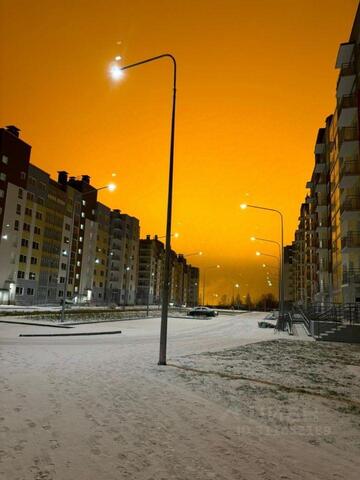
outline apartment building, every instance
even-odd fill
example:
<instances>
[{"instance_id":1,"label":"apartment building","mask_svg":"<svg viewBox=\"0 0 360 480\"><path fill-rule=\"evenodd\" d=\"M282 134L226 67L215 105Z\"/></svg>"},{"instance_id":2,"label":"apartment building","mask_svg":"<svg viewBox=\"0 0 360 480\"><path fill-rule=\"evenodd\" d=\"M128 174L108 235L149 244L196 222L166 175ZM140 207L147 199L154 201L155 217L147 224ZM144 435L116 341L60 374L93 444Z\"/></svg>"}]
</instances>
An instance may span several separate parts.
<instances>
[{"instance_id":1,"label":"apartment building","mask_svg":"<svg viewBox=\"0 0 360 480\"><path fill-rule=\"evenodd\" d=\"M17 287L17 274L20 255L21 238L25 212L26 192L26 188L31 150L31 147L19 138L19 129L13 126L0 129L0 225L1 229L0 244L0 303L11 303L15 302L16 291Z\"/></svg>"},{"instance_id":2,"label":"apartment building","mask_svg":"<svg viewBox=\"0 0 360 480\"><path fill-rule=\"evenodd\" d=\"M139 266L137 292L137 303L140 304L160 305L162 300L163 277L164 273L165 250L164 245L155 235L153 239L148 234L145 239L140 239L139 248ZM170 294L169 303L177 306L184 305L194 306L198 305L199 283L199 269L188 264L184 255L171 251L170 280Z\"/></svg>"},{"instance_id":3,"label":"apartment building","mask_svg":"<svg viewBox=\"0 0 360 480\"><path fill-rule=\"evenodd\" d=\"M151 305L161 305L162 297L162 290L164 270L164 265L165 253L164 244L160 241L156 235L152 238L148 234L145 239L140 239L139 246L139 256L138 275L137 294L136 303L142 305L150 304Z\"/></svg>"},{"instance_id":4,"label":"apartment building","mask_svg":"<svg viewBox=\"0 0 360 480\"><path fill-rule=\"evenodd\" d=\"M107 280L107 296L108 302L118 305L134 305L136 302L136 290L138 282L139 242L140 228L138 219L129 215L120 213L120 210L113 210L110 215L109 252L109 264Z\"/></svg>"},{"instance_id":5,"label":"apartment building","mask_svg":"<svg viewBox=\"0 0 360 480\"><path fill-rule=\"evenodd\" d=\"M284 247L284 273L283 271L285 288L284 291L284 301L288 304L292 304L295 300L294 282L295 280L294 264L293 260L295 251L295 246L293 241L293 244Z\"/></svg>"},{"instance_id":6,"label":"apartment building","mask_svg":"<svg viewBox=\"0 0 360 480\"><path fill-rule=\"evenodd\" d=\"M334 113L326 118L325 126L319 130L315 146L315 164L311 179L307 186L310 191L301 209L298 228L295 234L295 248L294 259L295 277L294 281L295 301L307 305L313 303L349 303L360 302L360 169L359 146L359 121L360 49L360 8L359 6L350 36L349 41L340 45L335 65L339 72L336 88L336 107Z\"/></svg>"},{"instance_id":7,"label":"apartment building","mask_svg":"<svg viewBox=\"0 0 360 480\"><path fill-rule=\"evenodd\" d=\"M59 171L57 180L52 179L48 173L30 163L31 147L19 138L19 130L13 126L0 129L0 304L12 303L25 305L40 304L59 304L66 300L76 303L128 305L141 304L161 304L163 284L165 249L164 244L156 237L139 240L140 230L138 219L123 213L117 209L113 210L98 201L98 189L91 185L89 176L73 177L64 171ZM178 305L197 305L199 273L198 269L187 264L185 257L171 251L171 276L170 303Z\"/></svg>"}]
</instances>

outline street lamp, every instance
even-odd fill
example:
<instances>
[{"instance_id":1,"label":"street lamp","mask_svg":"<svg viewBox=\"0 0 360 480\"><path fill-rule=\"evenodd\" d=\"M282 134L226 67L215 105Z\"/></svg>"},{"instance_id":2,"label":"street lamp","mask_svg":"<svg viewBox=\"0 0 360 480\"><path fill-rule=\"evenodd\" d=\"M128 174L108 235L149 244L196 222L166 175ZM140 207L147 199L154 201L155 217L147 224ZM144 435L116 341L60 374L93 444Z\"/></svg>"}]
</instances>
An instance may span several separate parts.
<instances>
[{"instance_id":1,"label":"street lamp","mask_svg":"<svg viewBox=\"0 0 360 480\"><path fill-rule=\"evenodd\" d=\"M240 286L237 282L236 284L233 284L232 295L234 305L235 303L235 288L238 289L240 288ZM237 305L237 309L239 307L238 303Z\"/></svg>"},{"instance_id":2,"label":"street lamp","mask_svg":"<svg viewBox=\"0 0 360 480\"><path fill-rule=\"evenodd\" d=\"M61 315L60 322L65 322L65 308L67 293L69 277L71 258L71 251L73 240L73 236L75 216L75 201L73 202L72 217L72 222L71 239L68 241L69 245L69 251L65 250L62 253L63 256L67 257L66 272L65 277L63 298L62 301ZM116 185L112 183L102 187L92 189L86 192L78 192L82 200L84 196L102 190L107 189L112 192L116 189ZM96 258L95 263L97 259Z\"/></svg>"},{"instance_id":3,"label":"street lamp","mask_svg":"<svg viewBox=\"0 0 360 480\"><path fill-rule=\"evenodd\" d=\"M279 254L279 258L281 255L281 248L280 243L274 240L262 238L254 236L250 237L250 240L254 242L255 241L261 241L275 244L278 246Z\"/></svg>"},{"instance_id":4,"label":"street lamp","mask_svg":"<svg viewBox=\"0 0 360 480\"><path fill-rule=\"evenodd\" d=\"M205 294L206 276L206 271L210 270L211 269L215 268L219 269L220 267L221 266L217 264L217 265L210 266L203 269L203 303L204 307L206 305L205 298Z\"/></svg>"},{"instance_id":5,"label":"street lamp","mask_svg":"<svg viewBox=\"0 0 360 480\"><path fill-rule=\"evenodd\" d=\"M173 233L171 233L171 237L175 238L179 238L180 234L177 232ZM161 239L166 238L166 235L161 235L163 236L158 236L157 239Z\"/></svg>"},{"instance_id":6,"label":"street lamp","mask_svg":"<svg viewBox=\"0 0 360 480\"><path fill-rule=\"evenodd\" d=\"M283 214L279 210L271 208L243 203L239 206L243 210L247 208L253 208L262 210L276 213L280 216L281 236L281 244L280 267L280 301L279 318L279 322L278 327L282 329L284 328L284 253L283 255L284 249L284 227Z\"/></svg>"},{"instance_id":7,"label":"street lamp","mask_svg":"<svg viewBox=\"0 0 360 480\"><path fill-rule=\"evenodd\" d=\"M165 259L163 289L161 319L160 338L159 365L166 365L167 332L168 314L170 286L171 243L172 202L173 200L173 181L174 159L175 131L176 88L177 68L175 57L168 53L156 56L131 64L125 66L121 66L113 62L110 67L110 73L113 79L117 80L121 78L124 70L132 68L155 61L166 58L171 60L173 67L173 84L172 107L171 123L170 144L169 172L168 185L166 236ZM121 57L116 57L115 61L121 60Z\"/></svg>"},{"instance_id":8,"label":"street lamp","mask_svg":"<svg viewBox=\"0 0 360 480\"><path fill-rule=\"evenodd\" d=\"M265 256L269 257L274 258L279 262L279 279L281 278L281 257L265 253L258 251L256 251L256 256ZM279 302L280 304L281 294L281 284L280 279L279 281L279 285L278 292ZM262 264L265 269L266 265L267 264ZM272 286L272 283L271 285L268 286Z\"/></svg>"}]
</instances>

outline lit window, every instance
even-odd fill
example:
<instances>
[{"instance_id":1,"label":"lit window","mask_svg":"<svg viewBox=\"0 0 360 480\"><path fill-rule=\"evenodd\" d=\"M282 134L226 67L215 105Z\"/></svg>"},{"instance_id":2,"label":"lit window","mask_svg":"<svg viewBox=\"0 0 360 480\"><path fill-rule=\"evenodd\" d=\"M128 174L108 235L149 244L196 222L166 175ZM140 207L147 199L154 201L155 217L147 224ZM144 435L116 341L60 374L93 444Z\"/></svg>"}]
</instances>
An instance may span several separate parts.
<instances>
[{"instance_id":1,"label":"lit window","mask_svg":"<svg viewBox=\"0 0 360 480\"><path fill-rule=\"evenodd\" d=\"M7 165L8 163L8 156L7 156L3 154L2 157L2 163Z\"/></svg>"},{"instance_id":2,"label":"lit window","mask_svg":"<svg viewBox=\"0 0 360 480\"><path fill-rule=\"evenodd\" d=\"M6 174L1 172L0 175L0 181L6 181Z\"/></svg>"},{"instance_id":3,"label":"lit window","mask_svg":"<svg viewBox=\"0 0 360 480\"><path fill-rule=\"evenodd\" d=\"M4 194L5 194L4 190L0 189L0 198L4 198Z\"/></svg>"}]
</instances>

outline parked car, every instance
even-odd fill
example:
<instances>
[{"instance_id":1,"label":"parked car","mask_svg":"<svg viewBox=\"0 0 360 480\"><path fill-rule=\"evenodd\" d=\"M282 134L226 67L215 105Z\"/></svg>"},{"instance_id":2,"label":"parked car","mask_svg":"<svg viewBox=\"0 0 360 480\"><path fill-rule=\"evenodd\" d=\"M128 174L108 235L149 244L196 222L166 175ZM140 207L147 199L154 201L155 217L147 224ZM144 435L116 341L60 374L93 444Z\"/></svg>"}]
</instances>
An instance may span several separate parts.
<instances>
[{"instance_id":1,"label":"parked car","mask_svg":"<svg viewBox=\"0 0 360 480\"><path fill-rule=\"evenodd\" d=\"M188 316L202 316L213 317L219 314L218 313L216 310L206 307L197 307L195 308L194 308L187 313Z\"/></svg>"}]
</instances>

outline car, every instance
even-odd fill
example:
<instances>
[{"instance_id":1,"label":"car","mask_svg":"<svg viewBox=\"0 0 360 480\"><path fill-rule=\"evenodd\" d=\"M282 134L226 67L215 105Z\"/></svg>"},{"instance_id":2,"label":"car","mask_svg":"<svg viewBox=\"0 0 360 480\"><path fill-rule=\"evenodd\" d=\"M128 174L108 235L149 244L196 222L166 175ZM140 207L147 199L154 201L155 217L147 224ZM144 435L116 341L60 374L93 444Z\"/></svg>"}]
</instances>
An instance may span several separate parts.
<instances>
[{"instance_id":1,"label":"car","mask_svg":"<svg viewBox=\"0 0 360 480\"><path fill-rule=\"evenodd\" d=\"M198 307L194 308L187 313L188 316L201 316L214 317L219 314L218 313L216 310L206 307Z\"/></svg>"}]
</instances>

